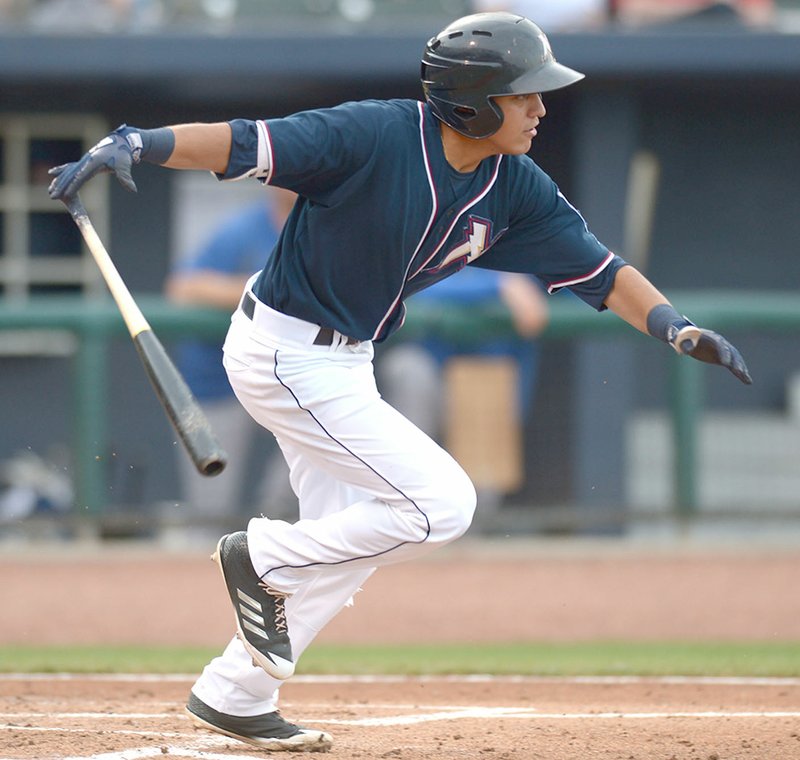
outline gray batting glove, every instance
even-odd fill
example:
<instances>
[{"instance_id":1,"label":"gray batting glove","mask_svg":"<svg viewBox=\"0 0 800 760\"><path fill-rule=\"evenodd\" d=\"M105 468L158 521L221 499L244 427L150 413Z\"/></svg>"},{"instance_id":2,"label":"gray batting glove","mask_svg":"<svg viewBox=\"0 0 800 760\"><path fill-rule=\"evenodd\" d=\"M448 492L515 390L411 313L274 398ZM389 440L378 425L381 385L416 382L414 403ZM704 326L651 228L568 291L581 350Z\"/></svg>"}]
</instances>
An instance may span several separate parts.
<instances>
[{"instance_id":1,"label":"gray batting glove","mask_svg":"<svg viewBox=\"0 0 800 760\"><path fill-rule=\"evenodd\" d=\"M674 324L667 329L667 340L678 353L687 355L700 361L720 365L727 368L742 382L749 385L753 382L743 358L738 350L722 336L709 330L700 328L690 323L678 329Z\"/></svg>"},{"instance_id":2,"label":"gray batting glove","mask_svg":"<svg viewBox=\"0 0 800 760\"><path fill-rule=\"evenodd\" d=\"M49 174L54 177L49 186L48 193L52 199L66 202L77 195L83 185L95 175L103 173L113 173L124 187L133 192L137 190L131 175L131 165L140 161L142 142L139 131L123 124L93 147L78 161L60 165L49 170Z\"/></svg>"}]
</instances>

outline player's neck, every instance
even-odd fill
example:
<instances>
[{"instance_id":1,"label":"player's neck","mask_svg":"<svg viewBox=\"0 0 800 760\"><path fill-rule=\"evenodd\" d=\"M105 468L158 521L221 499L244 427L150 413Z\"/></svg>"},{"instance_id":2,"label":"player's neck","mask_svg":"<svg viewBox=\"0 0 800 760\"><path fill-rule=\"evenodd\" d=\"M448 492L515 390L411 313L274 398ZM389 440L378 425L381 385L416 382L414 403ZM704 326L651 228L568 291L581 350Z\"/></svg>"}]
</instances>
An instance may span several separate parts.
<instances>
[{"instance_id":1,"label":"player's neck","mask_svg":"<svg viewBox=\"0 0 800 760\"><path fill-rule=\"evenodd\" d=\"M491 148L485 141L468 138L454 130L445 124L441 122L440 129L445 157L448 163L457 171L464 173L474 171L483 159L494 154Z\"/></svg>"}]
</instances>

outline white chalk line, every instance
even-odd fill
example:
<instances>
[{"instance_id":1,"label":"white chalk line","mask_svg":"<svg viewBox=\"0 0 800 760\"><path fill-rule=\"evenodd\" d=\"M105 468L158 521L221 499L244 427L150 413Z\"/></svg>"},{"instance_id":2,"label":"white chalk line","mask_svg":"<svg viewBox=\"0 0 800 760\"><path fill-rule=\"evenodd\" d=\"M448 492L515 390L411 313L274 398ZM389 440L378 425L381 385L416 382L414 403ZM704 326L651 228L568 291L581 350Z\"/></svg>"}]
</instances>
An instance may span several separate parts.
<instances>
[{"instance_id":1,"label":"white chalk line","mask_svg":"<svg viewBox=\"0 0 800 760\"><path fill-rule=\"evenodd\" d=\"M670 711L648 712L588 712L554 713L537 712L536 708L448 706L434 712L417 714L351 719L341 719L321 717L310 717L303 720L304 725L311 726L317 725L367 727L390 727L469 719L474 720L522 719L531 721L578 720L624 720L695 719L799 719L800 711ZM22 725L12 722L0 722L0 730L11 730L34 733L92 733L85 727L71 727ZM187 741L189 734L183 732L103 728L99 731L111 731L116 735L123 735ZM58 719L73 717L93 718L99 720L136 718L138 714L118 714L96 713L73 714L66 713L47 717ZM339 709L363 709L363 705L339 705ZM185 720L183 716L161 715L160 719ZM220 739L209 734L202 737L201 744L207 744L209 740ZM29 718L31 714L12 715L6 712L3 717ZM172 754L178 753L184 749L176 746L169 749ZM97 760L103 756L92 755L85 760Z\"/></svg>"},{"instance_id":2,"label":"white chalk line","mask_svg":"<svg viewBox=\"0 0 800 760\"><path fill-rule=\"evenodd\" d=\"M319 724L332 726L375 727L379 728L468 719L520 719L532 721L577 720L621 720L750 718L767 719L800 719L800 711L698 711L541 713L534 708L454 706L439 706L436 711L428 713L354 719L312 718L303 721L307 725ZM166 748L168 756L190 758L194 760L230 760L231 754L221 754L213 749L229 748L231 740L200 731L198 739L192 741L191 734L177 731L150 731L127 729L105 728L100 731L110 731L115 735L155 738L168 745L137 748L91 755L63 757L59 760L145 760L149 758L165 757L161 746ZM101 721L146 719L185 721L185 716L172 713L60 713L46 717L57 719L92 718ZM0 729L30 732L70 734L74 733L87 734L87 727L73 728L68 727L20 725L12 722L2 722ZM0 713L4 719L43 718L39 713ZM337 709L363 710L366 706L359 704L337 705ZM235 753L236 760L261 760L263 755L256 757ZM400 705L396 708L411 708Z\"/></svg>"},{"instance_id":3,"label":"white chalk line","mask_svg":"<svg viewBox=\"0 0 800 760\"><path fill-rule=\"evenodd\" d=\"M480 684L486 683L515 684L579 684L620 685L633 684L699 685L764 686L800 686L800 677L786 677L668 676L543 676L478 674L464 675L342 675L297 675L292 677L291 683L316 685L321 684L360 684L433 683ZM146 683L150 682L193 683L197 680L197 674L161 674L145 673L139 674L63 673L0 673L0 681L72 681L129 682Z\"/></svg>"},{"instance_id":4,"label":"white chalk line","mask_svg":"<svg viewBox=\"0 0 800 760\"><path fill-rule=\"evenodd\" d=\"M390 716L383 718L343 719L326 719L308 720L307 724L343 725L361 727L388 727L464 719L519 719L544 721L563 720L614 720L682 718L693 719L708 718L800 718L799 711L718 711L625 713L619 712L597 713L540 713L531 708L498 707L494 708L453 707L438 712L416 715ZM169 744L88 755L63 757L59 760L143 760L168 756L189 758L193 760L229 760L235 756L236 760L263 760L263 755L255 756L214 752L214 747L229 749L231 739L206 735L193 742L190 736L181 732L114 730L113 734L156 738L161 742L167 741ZM87 728L72 728L21 726L10 723L0 724L0 730L7 729L32 732L87 733ZM97 717L107 718L132 717L138 714L116 715L101 713ZM363 705L350 705L350 709L363 709ZM172 719L182 716L164 715Z\"/></svg>"},{"instance_id":5,"label":"white chalk line","mask_svg":"<svg viewBox=\"0 0 800 760\"><path fill-rule=\"evenodd\" d=\"M387 727L466 719L581 720L633 720L679 718L690 719L750 718L773 719L800 719L800 711L726 711L541 713L534 708L500 707L487 708L465 706L427 705L369 705L370 709L378 708L390 710L427 709L426 713L352 719L306 718L303 722L307 725L317 724L362 727ZM575 677L501 676L475 675L469 676L296 676L293 681L309 684L384 683L429 682L472 683L496 682L501 683L618 684L726 685L737 686L800 686L800 678L749 678L665 676L661 677L625 677L603 676ZM231 755L212 750L230 746L230 740L201 732L201 738L193 742L189 733L170 731L142 731L112 728L113 734L155 738L169 742L168 755L196 760L230 760ZM77 681L82 680L148 682L193 682L197 676L185 674L60 674L0 674L0 681L37 680ZM73 718L89 718L101 721L128 720L186 720L184 715L174 713L51 713L49 717L66 720ZM85 756L64 757L59 760L143 760L165 756L160 745ZM87 728L21 725L0 722L0 729L33 732L87 733ZM2 719L42 719L39 713L7 713L0 713ZM336 709L365 710L364 704L338 705ZM262 760L263 756L249 756L236 753L237 760ZM313 707L328 707L318 703Z\"/></svg>"},{"instance_id":6,"label":"white chalk line","mask_svg":"<svg viewBox=\"0 0 800 760\"><path fill-rule=\"evenodd\" d=\"M59 760L144 760L148 758L167 758L171 757L188 758L195 760L240 760L264 760L264 754L257 756L227 753L223 754L216 752L196 749L189 747L173 747L169 746L167 754L159 747L151 747L133 748L115 752L111 752L86 756L75 756L59 758ZM12 760L1 758L0 760Z\"/></svg>"},{"instance_id":7,"label":"white chalk line","mask_svg":"<svg viewBox=\"0 0 800 760\"><path fill-rule=\"evenodd\" d=\"M692 711L625 712L621 711L599 712L541 712L534 708L522 708L510 706L493 707L455 706L440 706L433 712L350 719L341 719L322 717L305 717L303 724L343 725L360 727L373 726L395 726L421 723L467 719L585 720L604 720L613 719L628 720L682 718L800 718L800 710L796 711L737 711L733 710L711 711L702 710ZM53 720L90 719L101 721L142 719L186 721L185 716L173 714L122 713L58 713L45 716ZM8 712L0 714L7 722L0 722L0 729L11 729L35 732L87 732L86 727L74 728L69 727L18 725L13 719L23 720L43 717L36 713L15 713ZM114 728L114 733L148 736L184 736L181 732L143 731ZM364 704L337 705L337 710L365 710Z\"/></svg>"},{"instance_id":8,"label":"white chalk line","mask_svg":"<svg viewBox=\"0 0 800 760\"><path fill-rule=\"evenodd\" d=\"M603 713L594 712L582 713L542 713L531 710L511 708L466 708L457 712L446 712L379 718L347 719L318 719L314 722L330 725L345 725L363 727L382 727L410 725L428 722L464 719L520 719L541 721L564 720L617 720L693 718L800 718L800 711L741 711L654 712L630 713L615 712Z\"/></svg>"},{"instance_id":9,"label":"white chalk line","mask_svg":"<svg viewBox=\"0 0 800 760\"><path fill-rule=\"evenodd\" d=\"M136 713L82 712L49 712L48 710L46 717L59 720L64 719L120 719L141 720L150 719L159 720L172 719L182 717L177 713ZM0 712L0 718L28 719L33 718L42 718L42 712Z\"/></svg>"},{"instance_id":10,"label":"white chalk line","mask_svg":"<svg viewBox=\"0 0 800 760\"><path fill-rule=\"evenodd\" d=\"M142 730L109 728L93 729L83 727L19 725L12 722L10 723L0 723L0 730L11 730L32 733L83 733L81 734L100 732L106 733L111 732L116 735L126 735L146 737L155 737L183 739L188 735L183 732L154 731Z\"/></svg>"},{"instance_id":11,"label":"white chalk line","mask_svg":"<svg viewBox=\"0 0 800 760\"><path fill-rule=\"evenodd\" d=\"M263 760L265 755L254 756L241 754L238 749L246 745L232 739L197 730L194 741L191 733L154 731L113 730L114 736L123 735L159 739L158 743L152 746L128 749L91 755L60 757L59 760L137 760L154 757L160 758L169 757L186 757L198 760ZM87 734L86 728L69 728L23 726L0 724L0 729L9 728L20 731L56 732L70 734ZM230 749L233 741L235 748L233 755L229 752L222 754L213 750ZM0 758L0 760L15 760L10 758ZM171 740L175 742L165 744Z\"/></svg>"},{"instance_id":12,"label":"white chalk line","mask_svg":"<svg viewBox=\"0 0 800 760\"><path fill-rule=\"evenodd\" d=\"M256 756L239 754L233 755L194 750L186 748L169 748L169 754L165 755L160 748L149 747L132 749L119 752L115 752L89 756L76 756L68 758L63 758L59 760L144 760L148 758L163 758L171 756L182 758L190 758L194 760L230 760L234 758L238 760L264 760L264 755Z\"/></svg>"}]
</instances>

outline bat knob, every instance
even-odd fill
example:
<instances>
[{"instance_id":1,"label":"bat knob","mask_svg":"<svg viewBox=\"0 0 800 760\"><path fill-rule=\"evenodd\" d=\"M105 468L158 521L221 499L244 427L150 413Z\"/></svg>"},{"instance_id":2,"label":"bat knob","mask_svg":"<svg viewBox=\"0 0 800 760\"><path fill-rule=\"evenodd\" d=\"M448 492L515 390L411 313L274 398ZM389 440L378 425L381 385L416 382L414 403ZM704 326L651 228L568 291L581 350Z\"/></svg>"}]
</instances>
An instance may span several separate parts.
<instances>
[{"instance_id":1,"label":"bat knob","mask_svg":"<svg viewBox=\"0 0 800 760\"><path fill-rule=\"evenodd\" d=\"M201 465L201 473L206 476L215 476L220 474L224 470L227 463L225 459L220 457L216 457L205 462Z\"/></svg>"}]
</instances>

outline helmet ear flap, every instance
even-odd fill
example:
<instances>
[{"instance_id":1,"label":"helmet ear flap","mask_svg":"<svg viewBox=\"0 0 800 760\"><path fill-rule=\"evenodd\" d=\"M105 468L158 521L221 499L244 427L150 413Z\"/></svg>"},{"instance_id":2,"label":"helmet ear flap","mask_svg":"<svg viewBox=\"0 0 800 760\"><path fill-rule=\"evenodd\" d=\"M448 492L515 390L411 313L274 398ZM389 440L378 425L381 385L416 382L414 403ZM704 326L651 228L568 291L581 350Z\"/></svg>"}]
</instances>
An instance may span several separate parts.
<instances>
[{"instance_id":1,"label":"helmet ear flap","mask_svg":"<svg viewBox=\"0 0 800 760\"><path fill-rule=\"evenodd\" d=\"M502 126L504 121L504 114L502 109L496 101L495 97L491 96L487 98L487 103L496 116L496 124L491 134L493 134L499 130Z\"/></svg>"},{"instance_id":2,"label":"helmet ear flap","mask_svg":"<svg viewBox=\"0 0 800 760\"><path fill-rule=\"evenodd\" d=\"M475 139L489 137L499 129L503 121L503 113L491 98L481 98L482 106L472 105L468 102L453 102L429 93L426 98L436 117L456 131L465 136ZM466 97L461 100L473 100L475 99Z\"/></svg>"}]
</instances>

